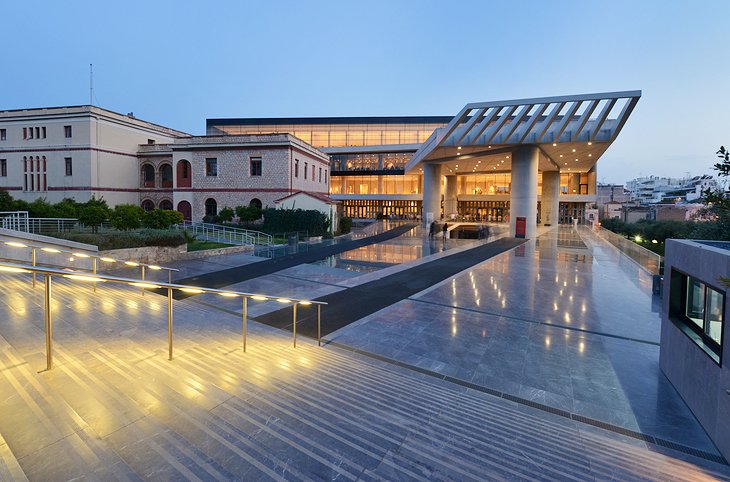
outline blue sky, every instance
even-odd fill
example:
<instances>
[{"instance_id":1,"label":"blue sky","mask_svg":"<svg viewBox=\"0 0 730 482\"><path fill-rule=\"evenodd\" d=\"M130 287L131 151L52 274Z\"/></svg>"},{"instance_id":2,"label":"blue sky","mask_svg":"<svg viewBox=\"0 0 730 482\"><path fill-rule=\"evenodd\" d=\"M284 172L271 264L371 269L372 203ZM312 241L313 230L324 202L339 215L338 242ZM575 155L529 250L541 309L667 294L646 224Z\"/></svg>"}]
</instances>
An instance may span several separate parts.
<instances>
[{"instance_id":1,"label":"blue sky","mask_svg":"<svg viewBox=\"0 0 730 482\"><path fill-rule=\"evenodd\" d=\"M5 2L0 37L4 46L0 62L0 109L88 103L89 63L94 63L95 104L195 134L204 134L206 117L422 115L454 115L467 102L610 91L641 89L644 95L619 138L599 162L599 181L622 182L640 175L682 175L709 172L718 146L730 143L730 1L441 1L347 1L169 2L157 1L89 2L67 1Z\"/></svg>"}]
</instances>

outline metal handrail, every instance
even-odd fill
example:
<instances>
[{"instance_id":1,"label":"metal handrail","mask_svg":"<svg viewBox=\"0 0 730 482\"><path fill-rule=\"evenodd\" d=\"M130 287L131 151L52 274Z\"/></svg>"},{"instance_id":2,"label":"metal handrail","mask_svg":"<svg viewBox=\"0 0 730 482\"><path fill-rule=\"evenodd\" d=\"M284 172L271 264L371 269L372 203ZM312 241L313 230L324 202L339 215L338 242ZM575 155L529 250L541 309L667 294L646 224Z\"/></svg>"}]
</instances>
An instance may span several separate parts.
<instances>
[{"instance_id":1,"label":"metal handrail","mask_svg":"<svg viewBox=\"0 0 730 482\"><path fill-rule=\"evenodd\" d=\"M173 360L173 339L172 335L173 325L173 289L186 294L214 293L226 297L241 297L243 309L243 326L242 341L243 351L246 352L247 334L248 298L258 301L274 300L284 304L291 304L293 309L293 347L296 348L297 305L317 305L317 336L318 346L321 346L321 306L329 303L314 300L277 297L254 293L177 284L162 282L147 282L135 279L95 274L91 276L87 274L53 268L41 267L18 264L0 263L0 273L33 274L40 274L44 276L44 296L47 370L52 369L53 363L52 330L52 276L58 276L75 281L96 283L105 282L110 282L129 285L144 289L166 289L168 304L168 359Z\"/></svg>"},{"instance_id":2,"label":"metal handrail","mask_svg":"<svg viewBox=\"0 0 730 482\"><path fill-rule=\"evenodd\" d=\"M193 234L202 234L207 240L215 240L219 242L227 242L231 244L271 245L273 241L273 236L259 231L236 228L217 224L186 221L174 226L178 229L193 231Z\"/></svg>"},{"instance_id":3,"label":"metal handrail","mask_svg":"<svg viewBox=\"0 0 730 482\"><path fill-rule=\"evenodd\" d=\"M18 248L27 248L31 249L32 266L36 266L37 250L40 250L46 253L57 254L70 254L79 258L91 258L93 261L92 273L96 274L98 269L98 261L109 263L123 262L125 265L133 267L141 267L141 279L145 280L145 268L157 271L162 270L168 271L168 282L172 282L172 272L179 272L179 269L144 263L128 260L123 260L92 254L83 253L76 251L64 250L49 246L43 246L30 244L17 241L4 241L5 245ZM35 286L35 277L33 277L33 286Z\"/></svg>"},{"instance_id":4,"label":"metal handrail","mask_svg":"<svg viewBox=\"0 0 730 482\"><path fill-rule=\"evenodd\" d=\"M27 232L29 231L28 212L26 211L10 211L6 212L0 212L1 228Z\"/></svg>"}]
</instances>

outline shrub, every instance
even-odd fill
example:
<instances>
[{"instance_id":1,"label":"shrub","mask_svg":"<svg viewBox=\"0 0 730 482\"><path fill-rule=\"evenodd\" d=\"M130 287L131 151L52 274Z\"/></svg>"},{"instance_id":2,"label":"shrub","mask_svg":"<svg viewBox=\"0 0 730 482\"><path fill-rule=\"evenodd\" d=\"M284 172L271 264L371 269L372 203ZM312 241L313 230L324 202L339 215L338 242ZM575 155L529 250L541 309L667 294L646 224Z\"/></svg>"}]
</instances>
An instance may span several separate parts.
<instances>
[{"instance_id":1,"label":"shrub","mask_svg":"<svg viewBox=\"0 0 730 482\"><path fill-rule=\"evenodd\" d=\"M352 228L352 218L344 216L340 218L339 225L339 231L338 229L339 234L346 234L351 232Z\"/></svg>"},{"instance_id":2,"label":"shrub","mask_svg":"<svg viewBox=\"0 0 730 482\"><path fill-rule=\"evenodd\" d=\"M329 232L330 220L327 215L317 210L287 209L278 209L268 208L263 211L264 219L264 231L271 233L278 233L292 231L308 231L310 236L321 236Z\"/></svg>"},{"instance_id":3,"label":"shrub","mask_svg":"<svg viewBox=\"0 0 730 482\"><path fill-rule=\"evenodd\" d=\"M0 188L0 211L12 211L16 210L15 207L15 203L12 197L8 191Z\"/></svg>"},{"instance_id":4,"label":"shrub","mask_svg":"<svg viewBox=\"0 0 730 482\"><path fill-rule=\"evenodd\" d=\"M180 212L172 210L166 210L156 209L145 213L142 215L142 223L146 228L153 229L168 229L173 225L181 223L183 220L183 216Z\"/></svg>"},{"instance_id":5,"label":"shrub","mask_svg":"<svg viewBox=\"0 0 730 482\"><path fill-rule=\"evenodd\" d=\"M176 247L187 243L183 234L179 231L157 230L140 230L138 231L128 231L110 234L86 233L59 233L57 236L64 239L95 245L101 250L132 248L148 246Z\"/></svg>"},{"instance_id":6,"label":"shrub","mask_svg":"<svg viewBox=\"0 0 730 482\"><path fill-rule=\"evenodd\" d=\"M131 204L120 204L114 208L110 217L112 226L116 229L125 231L135 229L139 229L141 225L141 221L145 211L139 206Z\"/></svg>"},{"instance_id":7,"label":"shrub","mask_svg":"<svg viewBox=\"0 0 730 482\"><path fill-rule=\"evenodd\" d=\"M220 210L218 216L222 222L231 222L235 213L233 209L229 207L225 207Z\"/></svg>"},{"instance_id":8,"label":"shrub","mask_svg":"<svg viewBox=\"0 0 730 482\"><path fill-rule=\"evenodd\" d=\"M245 222L256 221L262 217L263 210L255 206L239 206L235 208L236 214L239 218L241 222Z\"/></svg>"}]
</instances>

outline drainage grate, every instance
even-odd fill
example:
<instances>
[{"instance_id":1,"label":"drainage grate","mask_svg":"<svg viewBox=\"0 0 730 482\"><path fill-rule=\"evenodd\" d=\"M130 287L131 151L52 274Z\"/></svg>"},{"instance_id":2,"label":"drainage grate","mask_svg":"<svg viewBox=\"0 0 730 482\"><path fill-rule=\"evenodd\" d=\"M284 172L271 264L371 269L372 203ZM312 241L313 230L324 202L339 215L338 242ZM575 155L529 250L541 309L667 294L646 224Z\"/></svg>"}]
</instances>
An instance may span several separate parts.
<instances>
[{"instance_id":1,"label":"drainage grate","mask_svg":"<svg viewBox=\"0 0 730 482\"><path fill-rule=\"evenodd\" d=\"M323 344L330 345L374 359L421 373L481 392L543 411L619 434L637 439L652 444L661 446L710 461L725 465L730 465L726 459L720 455L707 452L618 426L559 409L534 401L505 393L451 376L445 376L437 372L412 365L381 355L359 349L337 342L323 340Z\"/></svg>"}]
</instances>

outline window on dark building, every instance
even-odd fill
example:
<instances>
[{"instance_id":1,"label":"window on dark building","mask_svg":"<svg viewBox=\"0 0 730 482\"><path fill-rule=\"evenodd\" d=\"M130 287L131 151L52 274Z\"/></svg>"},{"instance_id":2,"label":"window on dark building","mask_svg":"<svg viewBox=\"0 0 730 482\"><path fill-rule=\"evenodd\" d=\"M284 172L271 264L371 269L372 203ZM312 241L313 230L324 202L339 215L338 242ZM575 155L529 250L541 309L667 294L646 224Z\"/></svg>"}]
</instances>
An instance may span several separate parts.
<instances>
[{"instance_id":1,"label":"window on dark building","mask_svg":"<svg viewBox=\"0 0 730 482\"><path fill-rule=\"evenodd\" d=\"M251 157L250 160L250 175L253 176L261 176L262 174L262 161L261 157Z\"/></svg>"},{"instance_id":2,"label":"window on dark building","mask_svg":"<svg viewBox=\"0 0 730 482\"><path fill-rule=\"evenodd\" d=\"M213 177L217 176L218 172L217 158L206 158L205 164L206 168L206 176L210 176Z\"/></svg>"},{"instance_id":3,"label":"window on dark building","mask_svg":"<svg viewBox=\"0 0 730 482\"><path fill-rule=\"evenodd\" d=\"M208 216L216 216L218 213L216 200L212 198L208 198L205 202L205 215Z\"/></svg>"},{"instance_id":4,"label":"window on dark building","mask_svg":"<svg viewBox=\"0 0 730 482\"><path fill-rule=\"evenodd\" d=\"M705 283L698 279L673 269L671 273L670 290L670 302L669 317L682 331L719 364L722 351L722 336L724 320L725 300L724 292Z\"/></svg>"},{"instance_id":5,"label":"window on dark building","mask_svg":"<svg viewBox=\"0 0 730 482\"><path fill-rule=\"evenodd\" d=\"M67 176L71 176L73 172L73 167L72 158L70 157L66 157L65 160L65 175Z\"/></svg>"}]
</instances>

